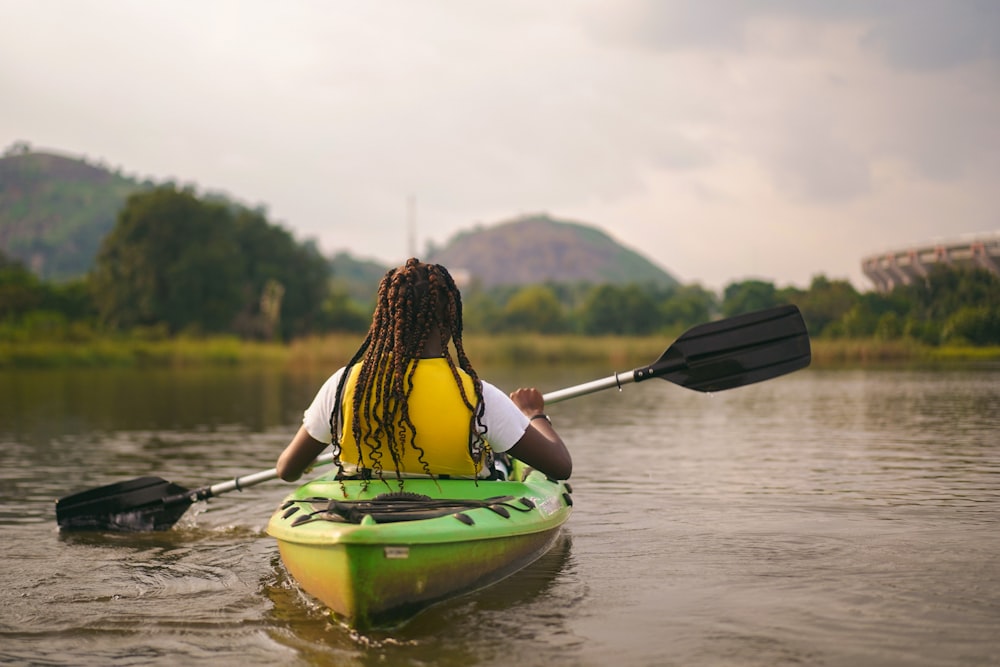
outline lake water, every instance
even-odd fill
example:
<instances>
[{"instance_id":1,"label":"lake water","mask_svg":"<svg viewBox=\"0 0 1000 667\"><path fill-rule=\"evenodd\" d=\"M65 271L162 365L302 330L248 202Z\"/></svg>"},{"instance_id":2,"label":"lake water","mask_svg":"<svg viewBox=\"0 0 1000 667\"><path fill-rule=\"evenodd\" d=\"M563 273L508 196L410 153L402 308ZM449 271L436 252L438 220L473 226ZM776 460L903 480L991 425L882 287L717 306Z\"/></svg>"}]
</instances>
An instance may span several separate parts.
<instances>
[{"instance_id":1,"label":"lake water","mask_svg":"<svg viewBox=\"0 0 1000 667\"><path fill-rule=\"evenodd\" d=\"M329 369L297 374L247 369L160 371L121 370L0 372L0 663L40 665L608 665L1000 665L1000 366L959 370L807 370L769 382L713 395L698 394L655 380L552 405L549 412L575 455L574 512L557 547L536 564L496 586L435 606L395 631L356 634L336 624L288 578L264 526L290 486L274 481L197 505L171 531L151 534L59 534L52 500L91 487L151 473L191 488L270 468ZM615 369L534 370L483 373L505 389L533 383L545 392L608 375Z\"/></svg>"}]
</instances>

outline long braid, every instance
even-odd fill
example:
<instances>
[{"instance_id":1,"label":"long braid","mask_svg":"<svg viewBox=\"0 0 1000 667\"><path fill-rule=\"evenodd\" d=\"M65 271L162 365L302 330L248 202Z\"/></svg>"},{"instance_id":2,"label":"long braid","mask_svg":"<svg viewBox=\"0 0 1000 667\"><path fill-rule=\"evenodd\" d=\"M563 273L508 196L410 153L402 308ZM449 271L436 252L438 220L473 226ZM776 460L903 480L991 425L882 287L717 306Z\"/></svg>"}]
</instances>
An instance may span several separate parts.
<instances>
[{"instance_id":1,"label":"long braid","mask_svg":"<svg viewBox=\"0 0 1000 667\"><path fill-rule=\"evenodd\" d=\"M441 267L449 298L448 309L449 313L448 320L451 324L451 329L448 333L442 332L442 339L445 340L449 335L455 347L461 369L472 378L476 402L475 407L470 403L450 355L446 356L465 403L471 412L470 419L469 453L476 465L478 475L487 428L484 421L485 408L482 390L482 382L469 360L464 348L463 337L463 311L461 295L449 271Z\"/></svg>"},{"instance_id":2,"label":"long braid","mask_svg":"<svg viewBox=\"0 0 1000 667\"><path fill-rule=\"evenodd\" d=\"M343 418L342 411L338 409L341 404L344 387L348 378L350 368L356 364L368 348L371 341L371 334L369 333L364 340L347 365L339 380L335 395L334 408L330 416L331 443L334 449L334 462L338 471L337 477L342 479L346 473L340 456L341 452L340 446L342 440L341 435L343 427Z\"/></svg>"},{"instance_id":3,"label":"long braid","mask_svg":"<svg viewBox=\"0 0 1000 667\"><path fill-rule=\"evenodd\" d=\"M383 470L380 440L384 426L381 416L372 406L381 404L385 386L377 380L385 375L378 366L392 351L392 340L386 336L390 323L391 305L397 298L397 289L393 281L399 271L391 270L384 277L380 285L377 303L370 332L374 345L369 347L364 356L353 398L354 418L352 428L358 452L358 460L362 461L362 444L369 448L374 473L381 479ZM369 423L369 428L362 432L362 419Z\"/></svg>"},{"instance_id":4,"label":"long braid","mask_svg":"<svg viewBox=\"0 0 1000 667\"><path fill-rule=\"evenodd\" d=\"M478 474L483 462L485 424L483 418L482 383L468 359L462 340L462 305L460 293L447 269L440 265L422 263L412 257L403 267L387 271L380 283L371 325L365 340L353 357L338 386L331 426L335 440L339 441L343 418L337 414L342 406L343 392L351 366L360 363L356 384L351 398L354 415L352 429L359 462L364 460L363 451L367 450L373 474L384 482L385 445L398 479L407 441L412 446L425 473L432 474L423 449L417 445L417 431L409 413L408 398L412 394L417 363L435 325L439 329L441 347L464 403L470 411L469 453ZM473 380L474 398L468 396L448 346L449 340L454 343L460 367Z\"/></svg>"},{"instance_id":5,"label":"long braid","mask_svg":"<svg viewBox=\"0 0 1000 667\"><path fill-rule=\"evenodd\" d=\"M424 278L422 269L414 259L406 263L408 268L414 266L417 270L409 271L407 276L410 292L401 304L405 312L401 312L398 321L401 349L409 339L410 345L404 352L406 359L400 359L399 393L406 398L400 402L401 424L400 441L405 442L406 428L413 435L410 439L411 445L417 453L418 461L426 474L431 475L431 469L425 457L425 450L417 444L417 429L410 416L408 400L414 390L414 377L418 364L410 362L421 355L435 320L430 314L436 312L434 305L436 298L433 288ZM415 335L408 339L406 335L410 320L415 323ZM422 287L424 282L428 283L427 287Z\"/></svg>"}]
</instances>

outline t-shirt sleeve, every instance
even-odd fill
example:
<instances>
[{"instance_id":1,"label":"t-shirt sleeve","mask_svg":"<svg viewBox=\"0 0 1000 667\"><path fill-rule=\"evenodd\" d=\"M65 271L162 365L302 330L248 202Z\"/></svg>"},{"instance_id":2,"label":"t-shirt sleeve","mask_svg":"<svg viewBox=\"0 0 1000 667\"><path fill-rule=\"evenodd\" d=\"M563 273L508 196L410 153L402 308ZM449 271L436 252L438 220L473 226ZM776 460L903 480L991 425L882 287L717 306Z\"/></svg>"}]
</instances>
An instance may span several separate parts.
<instances>
[{"instance_id":1,"label":"t-shirt sleeve","mask_svg":"<svg viewBox=\"0 0 1000 667\"><path fill-rule=\"evenodd\" d=\"M303 417L303 424L310 436L319 442L330 444L332 439L330 420L336 399L337 386L344 372L343 367L335 373L323 384L310 405L305 411Z\"/></svg>"},{"instance_id":2,"label":"t-shirt sleeve","mask_svg":"<svg viewBox=\"0 0 1000 667\"><path fill-rule=\"evenodd\" d=\"M496 452L505 452L515 445L521 438L529 425L529 420L513 402L508 395L490 383L483 381L484 420L487 428L485 436L492 450Z\"/></svg>"}]
</instances>

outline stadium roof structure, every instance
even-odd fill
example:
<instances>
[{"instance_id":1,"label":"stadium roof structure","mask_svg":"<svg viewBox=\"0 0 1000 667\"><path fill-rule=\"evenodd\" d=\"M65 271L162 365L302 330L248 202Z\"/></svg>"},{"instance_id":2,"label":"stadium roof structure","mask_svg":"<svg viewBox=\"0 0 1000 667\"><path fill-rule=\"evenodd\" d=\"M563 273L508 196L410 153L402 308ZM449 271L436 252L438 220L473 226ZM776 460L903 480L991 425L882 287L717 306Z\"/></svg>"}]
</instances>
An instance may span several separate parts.
<instances>
[{"instance_id":1,"label":"stadium roof structure","mask_svg":"<svg viewBox=\"0 0 1000 667\"><path fill-rule=\"evenodd\" d=\"M906 285L926 278L932 266L940 263L958 267L971 267L982 268L1000 275L1000 231L965 235L947 239L936 239L870 255L862 260L862 269L866 277L873 282L878 291L887 292L901 285Z\"/></svg>"}]
</instances>

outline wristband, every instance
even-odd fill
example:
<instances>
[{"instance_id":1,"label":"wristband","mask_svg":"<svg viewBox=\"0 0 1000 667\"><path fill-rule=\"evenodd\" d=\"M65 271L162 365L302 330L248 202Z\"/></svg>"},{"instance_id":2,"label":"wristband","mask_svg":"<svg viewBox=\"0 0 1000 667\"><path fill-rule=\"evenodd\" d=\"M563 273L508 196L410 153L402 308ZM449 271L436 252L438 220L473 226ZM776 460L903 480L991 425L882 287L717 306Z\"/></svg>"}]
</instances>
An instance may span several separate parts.
<instances>
[{"instance_id":1,"label":"wristband","mask_svg":"<svg viewBox=\"0 0 1000 667\"><path fill-rule=\"evenodd\" d=\"M529 423L534 420L539 418L544 419L551 424L552 422L550 418L544 413L538 413L529 418Z\"/></svg>"}]
</instances>

